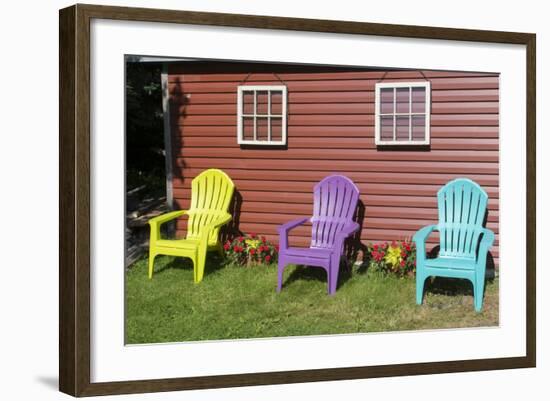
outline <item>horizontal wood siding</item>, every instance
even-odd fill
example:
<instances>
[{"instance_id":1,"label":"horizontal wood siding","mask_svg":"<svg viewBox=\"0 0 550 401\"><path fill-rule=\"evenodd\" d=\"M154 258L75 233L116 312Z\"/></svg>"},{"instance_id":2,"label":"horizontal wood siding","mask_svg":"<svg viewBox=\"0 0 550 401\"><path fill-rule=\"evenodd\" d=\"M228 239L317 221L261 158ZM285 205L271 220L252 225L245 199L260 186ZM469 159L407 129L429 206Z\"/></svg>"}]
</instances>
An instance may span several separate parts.
<instances>
[{"instance_id":1,"label":"horizontal wood siding","mask_svg":"<svg viewBox=\"0 0 550 401\"><path fill-rule=\"evenodd\" d=\"M168 85L171 98L171 122L174 167L173 190L175 202L181 209L189 206L191 179L207 168L221 168L233 178L241 201L236 223L241 232L262 234L277 242L277 226L291 219L312 214L312 187L325 176L334 173L344 174L354 181L360 189L364 213L361 235L361 243L408 239L422 226L437 223L437 190L449 180L459 177L469 177L484 187L490 197L487 226L496 233L495 245L491 251L498 267L499 218L499 74L434 71L403 71L324 69L305 67L286 68L282 66L202 65L190 67L183 64L170 66ZM377 82L426 81L431 81L431 144L429 148L377 149L374 143L374 87ZM237 85L280 85L281 81L288 87L288 145L286 149L260 148L241 148L237 143ZM300 246L309 245L310 236L309 227L301 227L292 232L291 243ZM183 219L177 222L177 235L184 235L187 222ZM437 233L429 241L434 245L438 240Z\"/></svg>"}]
</instances>

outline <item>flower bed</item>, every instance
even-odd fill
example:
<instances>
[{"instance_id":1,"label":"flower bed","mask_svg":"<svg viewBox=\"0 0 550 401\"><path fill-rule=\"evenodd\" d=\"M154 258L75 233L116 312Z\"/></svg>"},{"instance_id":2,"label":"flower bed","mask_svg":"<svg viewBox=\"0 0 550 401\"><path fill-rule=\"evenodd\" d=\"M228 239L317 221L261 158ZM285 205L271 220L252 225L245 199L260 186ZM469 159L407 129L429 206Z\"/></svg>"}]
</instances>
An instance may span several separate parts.
<instances>
[{"instance_id":1,"label":"flower bed","mask_svg":"<svg viewBox=\"0 0 550 401\"><path fill-rule=\"evenodd\" d=\"M236 237L231 241L228 240L224 245L224 250L229 261L235 264L246 266L250 266L260 264L268 264L277 262L278 250L278 246L272 243L262 236L258 236L255 234L248 234L250 235Z\"/></svg>"},{"instance_id":2,"label":"flower bed","mask_svg":"<svg viewBox=\"0 0 550 401\"><path fill-rule=\"evenodd\" d=\"M390 243L386 242L371 244L367 245L371 259L370 264L373 269L402 276L409 275L414 275L416 266L416 254L415 243L404 241L393 241Z\"/></svg>"}]
</instances>

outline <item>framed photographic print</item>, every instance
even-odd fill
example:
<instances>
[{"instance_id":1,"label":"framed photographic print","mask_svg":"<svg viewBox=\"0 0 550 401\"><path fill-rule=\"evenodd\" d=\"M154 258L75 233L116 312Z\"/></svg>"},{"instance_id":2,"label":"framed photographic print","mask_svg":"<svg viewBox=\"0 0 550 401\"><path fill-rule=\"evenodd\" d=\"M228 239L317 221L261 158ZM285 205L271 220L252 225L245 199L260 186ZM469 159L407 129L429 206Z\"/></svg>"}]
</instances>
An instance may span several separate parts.
<instances>
[{"instance_id":1,"label":"framed photographic print","mask_svg":"<svg viewBox=\"0 0 550 401\"><path fill-rule=\"evenodd\" d=\"M60 391L76 396L146 392L533 367L536 359L535 316L535 38L533 34L274 17L79 5L60 10Z\"/></svg>"}]
</instances>

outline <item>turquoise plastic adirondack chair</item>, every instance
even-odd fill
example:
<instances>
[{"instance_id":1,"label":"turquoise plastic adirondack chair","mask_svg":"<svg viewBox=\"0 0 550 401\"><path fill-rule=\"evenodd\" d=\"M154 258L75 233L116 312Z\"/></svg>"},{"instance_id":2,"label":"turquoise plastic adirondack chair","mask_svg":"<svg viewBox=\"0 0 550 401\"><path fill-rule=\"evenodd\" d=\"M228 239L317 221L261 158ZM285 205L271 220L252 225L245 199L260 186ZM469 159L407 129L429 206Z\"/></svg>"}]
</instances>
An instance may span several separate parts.
<instances>
[{"instance_id":1,"label":"turquoise plastic adirondack chair","mask_svg":"<svg viewBox=\"0 0 550 401\"><path fill-rule=\"evenodd\" d=\"M488 200L488 195L478 184L469 179L461 178L449 182L437 192L438 204L439 224L427 226L418 231L413 238L417 249L416 272L416 304L422 304L425 280L431 276L435 276L468 279L473 283L474 302L475 309L478 313L482 309L487 255L493 243L495 237L493 232L483 226ZM435 258L426 258L426 240L434 230L438 230L440 234L440 246L439 255Z\"/></svg>"},{"instance_id":2,"label":"turquoise plastic adirondack chair","mask_svg":"<svg viewBox=\"0 0 550 401\"><path fill-rule=\"evenodd\" d=\"M148 276L152 279L154 260L157 255L170 255L190 258L194 266L194 279L195 283L201 282L203 275L207 251L215 250L224 255L221 243L218 238L219 228L230 221L232 217L227 211L234 191L234 184L228 175L220 169L210 169L203 172L193 179L192 184L191 204L189 210L182 210L170 212L153 218L149 220L151 231L150 239ZM161 224L177 218L186 214L189 218L186 238L174 240L162 239L160 233Z\"/></svg>"}]
</instances>

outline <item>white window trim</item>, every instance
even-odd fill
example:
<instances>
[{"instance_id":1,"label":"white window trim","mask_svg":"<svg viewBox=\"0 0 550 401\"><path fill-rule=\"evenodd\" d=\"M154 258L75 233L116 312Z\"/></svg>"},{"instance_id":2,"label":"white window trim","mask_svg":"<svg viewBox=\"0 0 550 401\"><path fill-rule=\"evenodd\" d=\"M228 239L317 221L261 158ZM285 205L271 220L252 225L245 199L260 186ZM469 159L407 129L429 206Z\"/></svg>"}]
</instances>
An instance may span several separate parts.
<instances>
[{"instance_id":1,"label":"white window trim","mask_svg":"<svg viewBox=\"0 0 550 401\"><path fill-rule=\"evenodd\" d=\"M430 145L430 126L431 104L431 87L430 82L426 81L427 82L398 82L376 83L375 88L375 145ZM421 87L425 88L426 98L425 113L412 113L410 109L413 103L409 100L409 113L395 113L395 106L393 115L404 115L425 114L425 131L426 129L425 139L421 141L417 140L398 141L398 140L387 141L381 140L380 133L380 115L381 117L380 108L381 104L380 99L380 93L382 88L392 88L396 89L401 88L413 88L416 87ZM394 138L395 136L395 121L394 123ZM411 132L411 127L409 124L409 132ZM394 104L395 102L395 92L394 94Z\"/></svg>"},{"instance_id":2,"label":"white window trim","mask_svg":"<svg viewBox=\"0 0 550 401\"><path fill-rule=\"evenodd\" d=\"M287 87L284 85L243 85L238 87L237 110L237 139L239 145L262 145L266 146L281 145L286 145L287 141ZM243 92L247 91L278 91L282 93L282 107L281 114L271 115L271 96L268 94L268 114L259 116L268 118L268 137L270 138L271 134L271 125L269 124L271 117L281 118L281 141L274 141L270 139L265 141L259 140L245 140L243 137L243 126L242 122L243 118L247 116L254 117L254 136L256 139L256 120L257 114L245 115L243 113ZM256 103L254 103L254 111L256 111ZM254 102L256 102L256 96L254 96Z\"/></svg>"}]
</instances>

